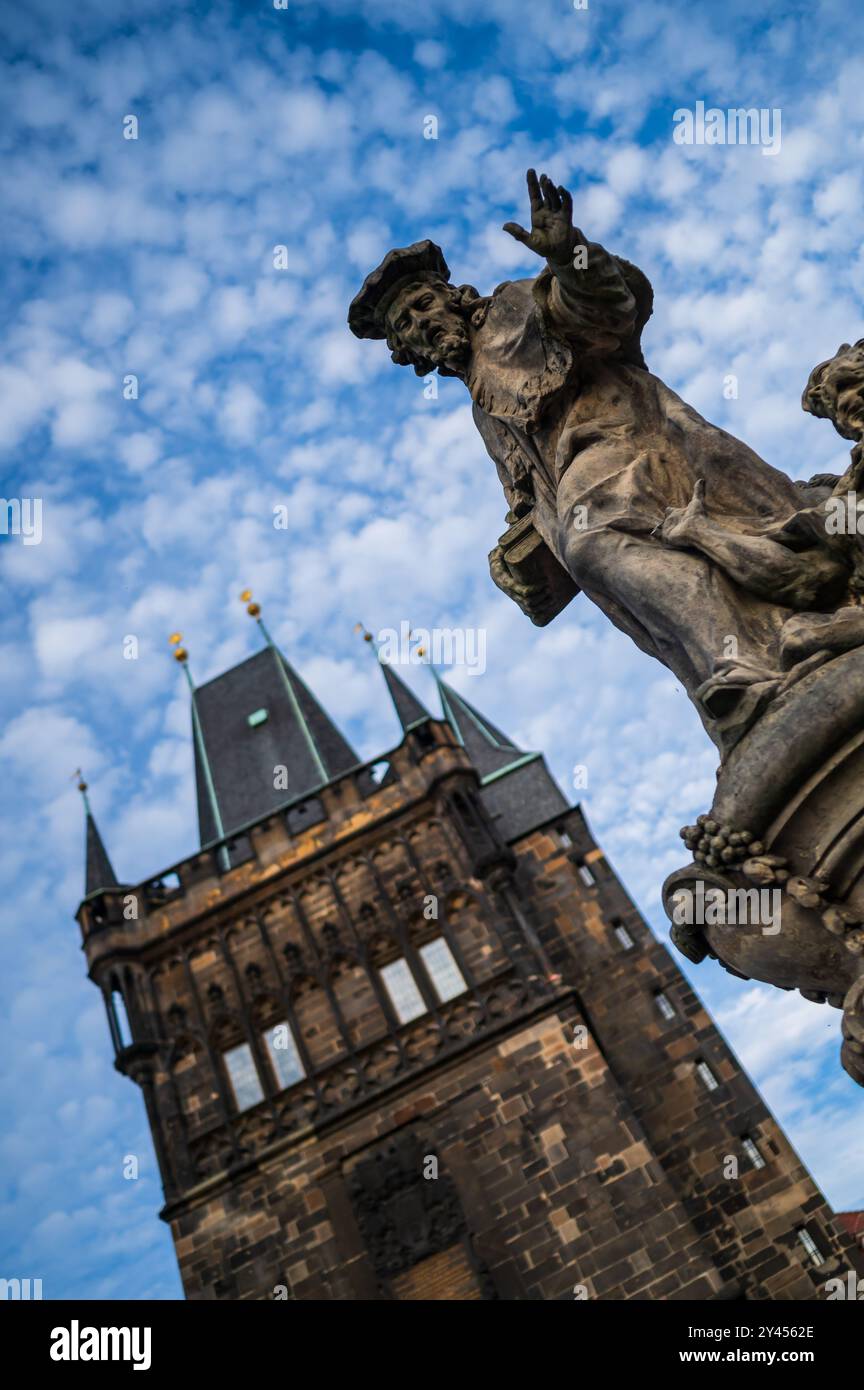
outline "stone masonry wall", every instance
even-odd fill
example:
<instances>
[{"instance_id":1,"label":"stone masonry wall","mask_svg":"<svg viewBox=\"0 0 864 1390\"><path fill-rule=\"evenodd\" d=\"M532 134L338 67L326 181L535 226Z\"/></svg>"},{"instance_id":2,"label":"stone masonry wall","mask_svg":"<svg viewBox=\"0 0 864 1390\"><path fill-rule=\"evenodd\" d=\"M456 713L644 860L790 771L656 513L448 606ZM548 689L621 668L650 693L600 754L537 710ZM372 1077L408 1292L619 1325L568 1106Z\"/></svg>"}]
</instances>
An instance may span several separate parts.
<instances>
[{"instance_id":1,"label":"stone masonry wall","mask_svg":"<svg viewBox=\"0 0 864 1390\"><path fill-rule=\"evenodd\" d=\"M554 1011L407 1091L400 1099L339 1128L338 1132L287 1148L175 1217L171 1223L188 1298L354 1298L387 1296L361 1239L345 1186L352 1167L395 1134L409 1130L418 1136L423 1154L438 1157L439 1178L416 1177L420 1183L453 1178L465 1214L474 1256L500 1298L571 1299L578 1284L590 1298L709 1298L718 1295L722 1282L697 1231L649 1147L646 1137L596 1045L577 1049L570 1040L583 1019L571 1001L562 1001Z\"/></svg>"},{"instance_id":2,"label":"stone masonry wall","mask_svg":"<svg viewBox=\"0 0 864 1390\"><path fill-rule=\"evenodd\" d=\"M575 811L519 844L520 855L541 923L540 936L558 970L578 984L596 1040L643 1128L654 1153L712 1254L723 1281L755 1299L813 1298L818 1285L839 1268L856 1267L856 1255L822 1195L666 948L655 939L590 835L581 813ZM827 1258L821 1266L810 1262L797 1234L805 1226ZM757 1145L766 1166L754 1169L741 1146L745 1135ZM719 1085L709 1091L697 1073L697 1063L706 1062ZM623 950L613 928L620 921L635 944ZM666 1020L656 1004L661 991L676 1012ZM586 863L596 883L588 887L580 878L579 865ZM562 829L573 845L562 845Z\"/></svg>"}]
</instances>

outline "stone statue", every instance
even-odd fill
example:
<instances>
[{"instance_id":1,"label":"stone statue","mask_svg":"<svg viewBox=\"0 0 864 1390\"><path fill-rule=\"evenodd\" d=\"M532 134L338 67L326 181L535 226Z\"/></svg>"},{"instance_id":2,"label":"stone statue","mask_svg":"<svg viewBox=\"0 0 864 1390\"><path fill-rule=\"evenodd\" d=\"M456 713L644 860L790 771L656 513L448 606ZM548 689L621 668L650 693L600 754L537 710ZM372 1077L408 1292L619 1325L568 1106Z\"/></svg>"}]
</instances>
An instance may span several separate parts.
<instances>
[{"instance_id":1,"label":"stone statue","mask_svg":"<svg viewBox=\"0 0 864 1390\"><path fill-rule=\"evenodd\" d=\"M682 832L695 862L666 884L666 899L699 881L724 891L776 882L791 905L780 943L752 923L755 947L741 925L675 923L672 939L694 960L710 953L732 970L839 1004L847 993L844 1064L864 1085L864 791L854 791L855 775L864 786L864 555L857 530L856 489L864 468L864 344L846 345L811 373L802 404L857 443L847 473L795 483L730 434L706 421L647 368L639 340L654 303L651 286L639 268L586 239L573 224L571 194L530 170L527 177L532 229L508 222L504 229L546 262L536 279L505 282L484 298L470 285L453 286L441 249L428 240L390 252L367 278L349 310L349 326L358 337L385 338L395 363L463 379L473 399L473 416L505 490L510 529L489 556L492 579L538 624L546 623L580 590L643 650L666 665L682 683L722 757L713 811ZM830 759L861 727L862 763L858 768L852 746L831 775L842 800L816 835L805 813L799 757L791 783L781 770L791 739L802 740L817 821ZM858 814L861 819L860 885L849 861L840 888L831 856ZM799 828L786 845L776 819L794 804ZM813 713L822 708L823 742L814 736ZM838 910L846 914L839 932L823 919ZM753 769L755 748L766 764Z\"/></svg>"}]
</instances>

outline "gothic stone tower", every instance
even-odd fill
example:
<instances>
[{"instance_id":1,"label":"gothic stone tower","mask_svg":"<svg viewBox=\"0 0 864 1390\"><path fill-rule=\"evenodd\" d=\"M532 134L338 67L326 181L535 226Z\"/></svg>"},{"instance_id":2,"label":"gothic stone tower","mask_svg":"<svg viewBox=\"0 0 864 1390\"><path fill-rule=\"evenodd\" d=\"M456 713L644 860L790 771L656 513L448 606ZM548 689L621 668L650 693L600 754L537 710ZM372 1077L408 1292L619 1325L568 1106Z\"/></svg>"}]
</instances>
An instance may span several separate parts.
<instances>
[{"instance_id":1,"label":"gothic stone tower","mask_svg":"<svg viewBox=\"0 0 864 1390\"><path fill-rule=\"evenodd\" d=\"M86 894L78 913L90 975L104 996L118 1068L142 1088L186 1296L191 1299L814 1299L825 1280L861 1258L665 948L655 940L593 839L580 808L568 806L538 753L524 753L442 681L443 718L432 718L392 668L381 667L403 732L397 747L374 763L362 763L265 632L264 649L191 693L202 849L166 872L136 885L118 884L88 806Z\"/></svg>"}]
</instances>

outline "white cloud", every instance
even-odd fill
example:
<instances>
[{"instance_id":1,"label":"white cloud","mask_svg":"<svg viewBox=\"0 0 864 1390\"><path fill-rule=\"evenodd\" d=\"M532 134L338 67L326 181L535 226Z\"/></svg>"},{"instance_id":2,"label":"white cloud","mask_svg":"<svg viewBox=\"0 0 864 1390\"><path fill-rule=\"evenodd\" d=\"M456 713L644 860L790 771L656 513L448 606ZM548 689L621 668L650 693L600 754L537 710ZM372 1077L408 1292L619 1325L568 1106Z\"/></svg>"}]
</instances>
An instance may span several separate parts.
<instances>
[{"instance_id":1,"label":"white cloud","mask_svg":"<svg viewBox=\"0 0 864 1390\"><path fill-rule=\"evenodd\" d=\"M447 50L443 44L434 40L421 40L414 46L414 60L422 67L434 70L440 69L445 64L447 57Z\"/></svg>"},{"instance_id":2,"label":"white cloud","mask_svg":"<svg viewBox=\"0 0 864 1390\"><path fill-rule=\"evenodd\" d=\"M109 626L103 618L90 617L48 619L38 624L35 634L35 646L38 659L43 672L50 677L71 677L81 664L98 656L109 640Z\"/></svg>"},{"instance_id":3,"label":"white cloud","mask_svg":"<svg viewBox=\"0 0 864 1390\"><path fill-rule=\"evenodd\" d=\"M43 409L44 391L40 383L25 370L14 366L0 367L0 447L10 448L16 445L38 421Z\"/></svg>"},{"instance_id":4,"label":"white cloud","mask_svg":"<svg viewBox=\"0 0 864 1390\"><path fill-rule=\"evenodd\" d=\"M218 409L218 418L221 427L230 443L249 444L255 440L256 428L263 410L263 403L253 388L244 382L235 382L230 384Z\"/></svg>"},{"instance_id":5,"label":"white cloud","mask_svg":"<svg viewBox=\"0 0 864 1390\"><path fill-rule=\"evenodd\" d=\"M36 788L54 798L67 787L73 768L79 764L90 769L89 776L97 775L106 763L94 734L87 726L57 707L36 706L27 709L9 722L0 738L0 757L10 765L16 783L20 786L23 777L29 794Z\"/></svg>"},{"instance_id":6,"label":"white cloud","mask_svg":"<svg viewBox=\"0 0 864 1390\"><path fill-rule=\"evenodd\" d=\"M82 328L82 332L85 338L100 345L112 344L128 328L134 317L134 304L128 296L114 293L97 295L93 301L89 314Z\"/></svg>"},{"instance_id":7,"label":"white cloud","mask_svg":"<svg viewBox=\"0 0 864 1390\"><path fill-rule=\"evenodd\" d=\"M160 456L161 450L161 436L159 431L139 431L128 436L119 443L118 450L120 456L132 472L141 473L152 467Z\"/></svg>"},{"instance_id":8,"label":"white cloud","mask_svg":"<svg viewBox=\"0 0 864 1390\"><path fill-rule=\"evenodd\" d=\"M58 447L72 449L89 447L99 442L108 435L112 424L112 411L104 403L91 399L71 402L60 407L55 417L52 429L52 441Z\"/></svg>"}]
</instances>

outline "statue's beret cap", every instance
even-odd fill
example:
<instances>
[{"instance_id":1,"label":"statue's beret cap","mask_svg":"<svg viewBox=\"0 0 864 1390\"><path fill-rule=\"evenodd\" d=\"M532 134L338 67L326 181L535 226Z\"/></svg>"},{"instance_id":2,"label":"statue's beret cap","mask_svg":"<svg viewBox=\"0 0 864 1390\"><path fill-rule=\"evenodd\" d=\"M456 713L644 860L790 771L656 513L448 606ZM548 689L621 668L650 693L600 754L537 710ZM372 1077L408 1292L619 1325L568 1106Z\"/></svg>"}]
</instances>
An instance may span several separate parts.
<instances>
[{"instance_id":1,"label":"statue's beret cap","mask_svg":"<svg viewBox=\"0 0 864 1390\"><path fill-rule=\"evenodd\" d=\"M433 275L449 282L450 272L440 247L428 239L404 248L397 248L389 251L378 267L367 275L359 292L350 305L348 319L349 328L359 338L385 338L384 316L397 291L405 284Z\"/></svg>"}]
</instances>

